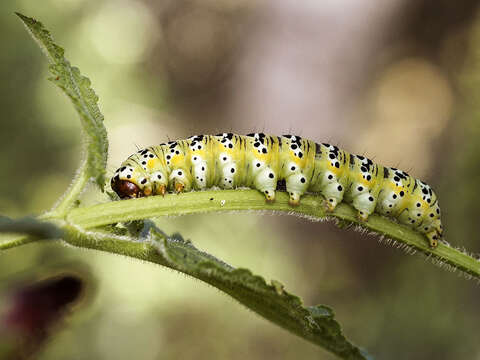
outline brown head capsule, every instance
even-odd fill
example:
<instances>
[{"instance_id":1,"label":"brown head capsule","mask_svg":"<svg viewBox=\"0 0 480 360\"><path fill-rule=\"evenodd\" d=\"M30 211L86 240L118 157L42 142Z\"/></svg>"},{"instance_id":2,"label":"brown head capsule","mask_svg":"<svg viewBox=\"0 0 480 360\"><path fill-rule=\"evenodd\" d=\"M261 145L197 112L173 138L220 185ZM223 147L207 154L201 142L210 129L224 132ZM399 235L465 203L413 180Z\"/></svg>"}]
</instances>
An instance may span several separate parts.
<instances>
[{"instance_id":1,"label":"brown head capsule","mask_svg":"<svg viewBox=\"0 0 480 360\"><path fill-rule=\"evenodd\" d=\"M114 177L111 182L111 186L112 188L118 195L121 199L142 197L143 195L137 185L129 181L125 180L121 180L117 177Z\"/></svg>"}]
</instances>

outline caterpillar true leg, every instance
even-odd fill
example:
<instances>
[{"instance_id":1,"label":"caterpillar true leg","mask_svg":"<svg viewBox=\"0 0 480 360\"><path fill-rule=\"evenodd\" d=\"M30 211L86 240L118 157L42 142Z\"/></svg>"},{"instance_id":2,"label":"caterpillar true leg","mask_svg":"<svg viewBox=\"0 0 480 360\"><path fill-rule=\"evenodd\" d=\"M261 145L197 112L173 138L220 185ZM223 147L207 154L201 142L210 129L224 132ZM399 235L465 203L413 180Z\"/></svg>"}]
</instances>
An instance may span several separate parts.
<instances>
[{"instance_id":1,"label":"caterpillar true leg","mask_svg":"<svg viewBox=\"0 0 480 360\"><path fill-rule=\"evenodd\" d=\"M191 177L187 170L183 169L182 167L171 172L169 179L172 184L175 191L175 192L180 193L184 191L190 191L192 187L191 184Z\"/></svg>"},{"instance_id":2,"label":"caterpillar true leg","mask_svg":"<svg viewBox=\"0 0 480 360\"><path fill-rule=\"evenodd\" d=\"M156 194L164 196L166 192L167 188L165 185L162 184L157 187Z\"/></svg>"},{"instance_id":3,"label":"caterpillar true leg","mask_svg":"<svg viewBox=\"0 0 480 360\"><path fill-rule=\"evenodd\" d=\"M179 193L180 193L184 191L185 187L182 183L178 182L174 182L175 185L174 186L176 192Z\"/></svg>"}]
</instances>

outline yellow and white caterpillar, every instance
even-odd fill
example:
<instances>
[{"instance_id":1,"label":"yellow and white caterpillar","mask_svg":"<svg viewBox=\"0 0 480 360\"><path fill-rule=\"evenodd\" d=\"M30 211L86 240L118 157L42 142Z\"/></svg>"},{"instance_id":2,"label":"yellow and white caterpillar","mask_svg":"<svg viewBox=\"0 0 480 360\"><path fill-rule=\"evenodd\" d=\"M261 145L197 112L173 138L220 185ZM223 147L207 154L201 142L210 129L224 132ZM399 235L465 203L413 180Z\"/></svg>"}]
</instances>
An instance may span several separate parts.
<instances>
[{"instance_id":1,"label":"yellow and white caterpillar","mask_svg":"<svg viewBox=\"0 0 480 360\"><path fill-rule=\"evenodd\" d=\"M146 148L130 156L116 172L111 180L111 188L122 198L133 198L162 194L171 191L181 192L219 187L223 189L246 187L257 189L265 195L267 201L275 201L275 190L287 190L291 206L299 205L301 196L306 193L319 193L325 197L327 209L332 212L340 202L345 201L357 209L359 218L365 222L373 212L393 218L426 235L432 248L436 246L443 233L440 217L440 210L436 196L430 186L400 170L376 164L366 157L351 154L332 145L316 143L294 135L272 136L254 132L245 136L228 133L216 135L199 135Z\"/></svg>"}]
</instances>

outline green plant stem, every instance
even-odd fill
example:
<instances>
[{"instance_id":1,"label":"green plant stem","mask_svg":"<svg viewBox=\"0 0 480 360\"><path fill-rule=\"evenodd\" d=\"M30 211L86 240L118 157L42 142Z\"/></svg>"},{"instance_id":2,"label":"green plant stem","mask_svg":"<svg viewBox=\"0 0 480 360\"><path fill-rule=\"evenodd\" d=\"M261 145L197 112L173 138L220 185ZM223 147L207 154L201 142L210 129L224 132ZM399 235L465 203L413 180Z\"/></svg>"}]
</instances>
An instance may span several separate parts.
<instances>
[{"instance_id":1,"label":"green plant stem","mask_svg":"<svg viewBox=\"0 0 480 360\"><path fill-rule=\"evenodd\" d=\"M0 242L0 251L6 250L12 248L38 241L40 239L37 237L25 234L20 235L18 234L14 234L10 239L9 237L7 241Z\"/></svg>"},{"instance_id":2,"label":"green plant stem","mask_svg":"<svg viewBox=\"0 0 480 360\"><path fill-rule=\"evenodd\" d=\"M63 237L63 232L59 225L60 221L48 222L31 217L27 217L16 219L11 219L0 215L0 250L3 250L27 244L38 240L53 239L58 239ZM63 221L61 225L65 225ZM8 234L5 236L2 234Z\"/></svg>"},{"instance_id":3,"label":"green plant stem","mask_svg":"<svg viewBox=\"0 0 480 360\"><path fill-rule=\"evenodd\" d=\"M371 215L368 221L364 223L358 220L356 212L352 207L344 203L340 204L333 213L329 213L324 209L323 200L320 196L308 195L302 197L301 205L297 207L288 206L288 197L286 193L278 192L276 201L272 204L266 203L262 194L254 190L216 190L208 191L191 192L177 195L169 194L164 197L159 196L106 203L82 208L72 209L65 218L68 222L84 228L92 228L114 223L156 217L181 215L197 213L232 211L240 210L275 211L297 215L316 221L328 218L336 218L372 231L393 241L393 245L419 251L436 260L449 265L454 269L460 270L480 280L480 262L467 254L442 243L435 249L430 248L425 237L421 234L406 226L397 223L379 215Z\"/></svg>"},{"instance_id":4,"label":"green plant stem","mask_svg":"<svg viewBox=\"0 0 480 360\"><path fill-rule=\"evenodd\" d=\"M66 213L73 205L83 191L90 180L87 170L87 163L88 162L84 161L78 170L77 174L69 188L64 195L52 209L48 212L41 216L41 219L46 220L51 219L60 218L64 217Z\"/></svg>"}]
</instances>

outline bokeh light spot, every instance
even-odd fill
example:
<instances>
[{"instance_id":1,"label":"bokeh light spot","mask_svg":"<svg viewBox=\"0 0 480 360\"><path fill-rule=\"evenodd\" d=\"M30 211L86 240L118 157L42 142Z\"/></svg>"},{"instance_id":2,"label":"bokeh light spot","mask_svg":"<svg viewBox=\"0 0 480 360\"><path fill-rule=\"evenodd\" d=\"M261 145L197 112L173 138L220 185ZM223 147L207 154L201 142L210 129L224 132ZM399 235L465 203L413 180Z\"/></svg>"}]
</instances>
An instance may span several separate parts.
<instances>
[{"instance_id":1,"label":"bokeh light spot","mask_svg":"<svg viewBox=\"0 0 480 360\"><path fill-rule=\"evenodd\" d=\"M133 63L142 61L148 54L156 37L159 36L160 29L156 25L155 19L144 5L135 1L117 1L115 2L107 2L86 22L85 27L92 42L95 48L102 57L107 61L113 63Z\"/></svg>"},{"instance_id":2,"label":"bokeh light spot","mask_svg":"<svg viewBox=\"0 0 480 360\"><path fill-rule=\"evenodd\" d=\"M390 65L379 77L373 89L370 105L370 122L368 131L363 131L358 140L357 148L366 149L369 154L378 154L375 160L382 164L400 167L410 171L418 177L424 176L428 171L432 156L431 144L444 129L452 113L453 95L450 85L441 70L428 61L418 58L410 58L401 60Z\"/></svg>"}]
</instances>

